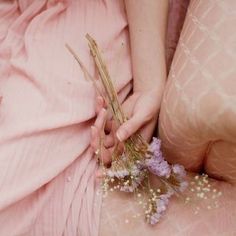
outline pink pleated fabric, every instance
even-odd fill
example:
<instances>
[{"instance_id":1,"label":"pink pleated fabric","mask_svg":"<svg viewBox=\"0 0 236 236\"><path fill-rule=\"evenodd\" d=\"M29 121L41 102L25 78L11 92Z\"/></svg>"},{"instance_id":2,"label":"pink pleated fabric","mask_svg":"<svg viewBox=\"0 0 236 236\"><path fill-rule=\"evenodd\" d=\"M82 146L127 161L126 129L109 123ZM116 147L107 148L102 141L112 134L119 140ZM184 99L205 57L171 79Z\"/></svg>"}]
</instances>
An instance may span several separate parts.
<instances>
[{"instance_id":1,"label":"pink pleated fabric","mask_svg":"<svg viewBox=\"0 0 236 236\"><path fill-rule=\"evenodd\" d=\"M94 176L97 165L89 146L90 138L90 127L93 123L95 114L95 91L91 83L85 80L82 72L74 59L65 48L65 43L69 44L79 55L92 74L96 74L84 35L89 32L97 41L101 47L117 88L121 93L121 100L130 91L131 71L127 30L127 22L122 1L99 0L95 1L79 0L2 0L0 4L0 94L1 98L0 112L0 236L98 236L100 206L101 202L100 196L96 194L98 186Z\"/></svg>"}]
</instances>

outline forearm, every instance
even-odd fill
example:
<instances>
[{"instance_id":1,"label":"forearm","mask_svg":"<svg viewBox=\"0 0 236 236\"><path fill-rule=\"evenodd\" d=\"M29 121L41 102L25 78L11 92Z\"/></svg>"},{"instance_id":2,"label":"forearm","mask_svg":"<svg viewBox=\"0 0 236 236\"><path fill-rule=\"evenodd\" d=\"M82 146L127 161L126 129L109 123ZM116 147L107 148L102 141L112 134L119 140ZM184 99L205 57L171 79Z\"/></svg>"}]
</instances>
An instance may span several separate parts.
<instances>
[{"instance_id":1,"label":"forearm","mask_svg":"<svg viewBox=\"0 0 236 236\"><path fill-rule=\"evenodd\" d=\"M167 20L168 0L125 0L125 4L127 13L130 33L131 52L132 58L132 65L134 81L134 91L145 90L150 90L150 88L154 88L162 93L166 77L165 45L165 39Z\"/></svg>"}]
</instances>

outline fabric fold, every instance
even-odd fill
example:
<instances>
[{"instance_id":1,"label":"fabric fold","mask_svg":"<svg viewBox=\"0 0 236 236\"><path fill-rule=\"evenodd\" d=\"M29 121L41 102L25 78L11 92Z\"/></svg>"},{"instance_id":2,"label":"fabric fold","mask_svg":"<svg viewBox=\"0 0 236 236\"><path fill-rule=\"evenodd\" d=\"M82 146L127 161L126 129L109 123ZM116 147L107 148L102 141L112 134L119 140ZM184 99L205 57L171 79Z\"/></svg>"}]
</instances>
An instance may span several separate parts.
<instances>
[{"instance_id":1,"label":"fabric fold","mask_svg":"<svg viewBox=\"0 0 236 236\"><path fill-rule=\"evenodd\" d=\"M123 1L109 1L65 0L61 1L45 0L17 0L0 3L0 95L2 99L0 107L0 236L94 236L98 235L101 198L96 193L99 186L96 181L95 176L97 164L89 147L90 139L90 129L95 117L95 102L96 94L91 82L86 81L83 73L75 60L65 47L66 42L78 53L92 75L96 76L94 63L90 55L85 36L89 32L97 41L102 50L112 77L122 100L126 97L132 87L130 83L132 79L127 21L124 10ZM102 33L100 28L106 29Z\"/></svg>"}]
</instances>

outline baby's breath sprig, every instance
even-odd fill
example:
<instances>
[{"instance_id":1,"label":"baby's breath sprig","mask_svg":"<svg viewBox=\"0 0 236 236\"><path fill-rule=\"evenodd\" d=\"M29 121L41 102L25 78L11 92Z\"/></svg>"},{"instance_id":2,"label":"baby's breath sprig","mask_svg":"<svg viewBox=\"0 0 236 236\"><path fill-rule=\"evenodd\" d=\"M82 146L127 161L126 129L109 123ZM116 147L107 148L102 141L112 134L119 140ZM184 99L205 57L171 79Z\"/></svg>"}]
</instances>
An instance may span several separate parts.
<instances>
[{"instance_id":1,"label":"baby's breath sprig","mask_svg":"<svg viewBox=\"0 0 236 236\"><path fill-rule=\"evenodd\" d=\"M157 223L167 208L169 202L169 198L174 194L179 194L185 190L187 186L187 182L185 180L185 170L180 164L170 165L164 158L161 151L161 141L154 137L150 145L148 144L139 133L136 133L123 142L124 147L122 152L115 150L112 156L111 166L107 169L103 164L103 169L105 176L103 182L102 188L105 196L110 191L119 191L133 193L138 202L143 208L146 221L150 224L153 225ZM102 86L102 90L98 84L98 81L91 76L88 71L79 58L67 44L66 46L72 54L79 64L84 73L86 79L89 79L94 85L98 93L102 96L106 103L106 104L118 126L124 123L127 119L119 102L117 94L105 63L96 42L88 33L86 36L91 53L99 73ZM155 175L159 181L159 185L156 189L150 181L150 175Z\"/></svg>"}]
</instances>

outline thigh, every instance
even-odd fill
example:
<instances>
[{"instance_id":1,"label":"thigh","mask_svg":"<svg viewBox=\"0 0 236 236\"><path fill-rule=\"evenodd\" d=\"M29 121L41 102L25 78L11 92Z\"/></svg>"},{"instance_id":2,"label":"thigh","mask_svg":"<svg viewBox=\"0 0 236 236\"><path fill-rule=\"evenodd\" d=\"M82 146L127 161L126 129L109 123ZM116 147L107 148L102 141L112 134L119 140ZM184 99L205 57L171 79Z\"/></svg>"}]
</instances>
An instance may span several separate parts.
<instances>
[{"instance_id":1,"label":"thigh","mask_svg":"<svg viewBox=\"0 0 236 236\"><path fill-rule=\"evenodd\" d=\"M198 171L203 169L212 176L224 179L232 182L236 182L236 154L235 150L236 142L236 125L235 121L236 115L236 36L234 28L236 23L236 2L233 0L222 1L218 0L214 1L192 0L190 4L179 42L170 71L168 80L161 109L159 128L160 136L163 141L163 149L168 160L174 162L179 162L185 165L190 170Z\"/></svg>"}]
</instances>

